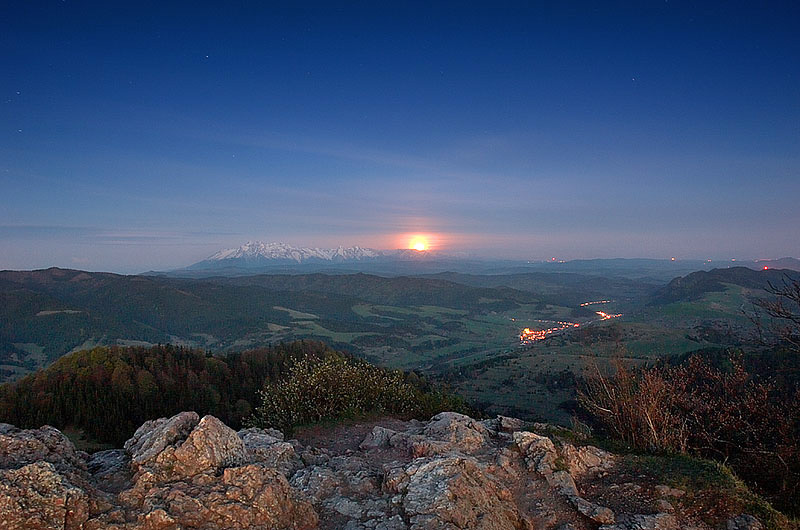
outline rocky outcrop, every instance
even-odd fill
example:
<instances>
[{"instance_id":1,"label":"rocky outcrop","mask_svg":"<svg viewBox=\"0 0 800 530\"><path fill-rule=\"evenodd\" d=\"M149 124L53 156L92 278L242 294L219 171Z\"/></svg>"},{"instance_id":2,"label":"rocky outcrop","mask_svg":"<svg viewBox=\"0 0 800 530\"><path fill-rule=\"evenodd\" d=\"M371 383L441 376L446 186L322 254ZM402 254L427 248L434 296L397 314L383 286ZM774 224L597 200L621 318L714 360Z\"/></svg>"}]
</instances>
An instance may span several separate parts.
<instances>
[{"instance_id":1,"label":"rocky outcrop","mask_svg":"<svg viewBox=\"0 0 800 530\"><path fill-rule=\"evenodd\" d=\"M409 522L412 529L440 528L458 528L482 530L532 528L531 522L520 511L514 501L512 493L497 479L493 477L474 458L452 455L417 459L407 465L391 469L387 474L384 486L385 491L394 495L392 502Z\"/></svg>"},{"instance_id":2,"label":"rocky outcrop","mask_svg":"<svg viewBox=\"0 0 800 530\"><path fill-rule=\"evenodd\" d=\"M28 528L52 528L77 529L89 519L89 496L85 490L70 483L68 479L57 471L53 463L40 461L23 466L19 468L0 471L0 520L0 527L21 529Z\"/></svg>"},{"instance_id":3,"label":"rocky outcrop","mask_svg":"<svg viewBox=\"0 0 800 530\"><path fill-rule=\"evenodd\" d=\"M586 529L623 530L707 528L703 523L681 514L666 498L677 502L685 492L663 485L638 489L652 492L638 501L625 494L618 500L594 493L599 480L609 482L608 491L625 490L614 482L618 465L616 456L591 446L578 446L524 430L520 420L503 417L480 421L455 413L441 413L426 422L392 420L352 433L343 427L334 445L319 447L313 439L286 441L278 430L253 428L235 432L214 417L188 412L144 423L121 450L102 451L90 456L75 449L66 437L50 426L26 431L0 423L0 529L170 530L187 529L289 529L458 530ZM760 528L760 523L750 515L737 515L727 520L727 528Z\"/></svg>"}]
</instances>

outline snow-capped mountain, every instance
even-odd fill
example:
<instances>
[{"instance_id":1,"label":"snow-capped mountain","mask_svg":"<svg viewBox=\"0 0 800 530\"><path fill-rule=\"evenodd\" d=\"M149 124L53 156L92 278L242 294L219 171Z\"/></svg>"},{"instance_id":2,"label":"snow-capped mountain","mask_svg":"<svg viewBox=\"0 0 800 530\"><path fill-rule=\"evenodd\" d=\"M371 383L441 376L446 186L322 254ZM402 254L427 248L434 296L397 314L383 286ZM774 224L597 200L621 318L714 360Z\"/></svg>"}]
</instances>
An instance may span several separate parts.
<instances>
[{"instance_id":1,"label":"snow-capped mountain","mask_svg":"<svg viewBox=\"0 0 800 530\"><path fill-rule=\"evenodd\" d=\"M272 263L293 263L300 264L310 262L330 262L337 263L349 261L358 261L374 259L382 256L381 252L373 249L357 247L340 247L330 249L301 247L297 247L283 243L267 243L256 241L251 241L237 248L225 249L214 254L203 261L192 266L194 268L224 266L228 264L255 266Z\"/></svg>"}]
</instances>

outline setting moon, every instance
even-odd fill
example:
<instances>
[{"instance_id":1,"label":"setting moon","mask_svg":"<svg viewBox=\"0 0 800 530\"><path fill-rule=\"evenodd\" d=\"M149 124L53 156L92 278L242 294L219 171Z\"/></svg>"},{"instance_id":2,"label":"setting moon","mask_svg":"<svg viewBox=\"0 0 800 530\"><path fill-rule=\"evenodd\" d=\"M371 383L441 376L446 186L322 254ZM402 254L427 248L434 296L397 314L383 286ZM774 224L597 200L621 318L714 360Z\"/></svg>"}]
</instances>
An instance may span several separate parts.
<instances>
[{"instance_id":1,"label":"setting moon","mask_svg":"<svg viewBox=\"0 0 800 530\"><path fill-rule=\"evenodd\" d=\"M426 251L429 247L428 241L424 238L416 236L411 239L409 243L409 248L418 251Z\"/></svg>"}]
</instances>

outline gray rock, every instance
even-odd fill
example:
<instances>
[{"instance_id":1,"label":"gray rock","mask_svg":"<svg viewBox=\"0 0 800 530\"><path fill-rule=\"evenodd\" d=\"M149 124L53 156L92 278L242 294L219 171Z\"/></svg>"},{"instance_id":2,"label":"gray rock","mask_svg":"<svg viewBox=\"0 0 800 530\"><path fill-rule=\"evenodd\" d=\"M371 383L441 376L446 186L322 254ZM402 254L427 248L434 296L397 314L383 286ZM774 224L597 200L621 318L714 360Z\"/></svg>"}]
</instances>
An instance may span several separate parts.
<instances>
[{"instance_id":1,"label":"gray rock","mask_svg":"<svg viewBox=\"0 0 800 530\"><path fill-rule=\"evenodd\" d=\"M605 525L600 527L600 530L678 530L681 528L676 518L670 514L661 513L653 515L644 515L638 514L626 516L614 525Z\"/></svg>"},{"instance_id":2,"label":"gray rock","mask_svg":"<svg viewBox=\"0 0 800 530\"><path fill-rule=\"evenodd\" d=\"M513 433L513 440L519 449L527 465L529 470L538 472L546 477L552 474L555 470L555 464L558 457L558 453L551 439L529 432L522 431Z\"/></svg>"},{"instance_id":3,"label":"gray rock","mask_svg":"<svg viewBox=\"0 0 800 530\"><path fill-rule=\"evenodd\" d=\"M437 441L449 442L457 449L467 454L476 452L487 446L491 433L482 423L464 415L452 412L445 412L435 415L424 429L422 434L427 438Z\"/></svg>"},{"instance_id":4,"label":"gray rock","mask_svg":"<svg viewBox=\"0 0 800 530\"><path fill-rule=\"evenodd\" d=\"M130 471L130 458L126 451L122 449L114 449L94 453L89 459L87 465L88 470L98 487L104 491L117 493L130 486L132 475Z\"/></svg>"},{"instance_id":5,"label":"gray rock","mask_svg":"<svg viewBox=\"0 0 800 530\"><path fill-rule=\"evenodd\" d=\"M0 468L18 468L33 462L42 461L51 463L59 470L73 469L86 470L86 463L69 439L58 430L50 426L44 426L38 429L22 430L8 424L0 424Z\"/></svg>"},{"instance_id":6,"label":"gray rock","mask_svg":"<svg viewBox=\"0 0 800 530\"><path fill-rule=\"evenodd\" d=\"M261 464L277 469L288 478L304 465L302 460L291 443L285 442L274 434L281 434L273 429L269 430L251 428L237 432L237 434L244 444L246 452L246 458L248 462Z\"/></svg>"},{"instance_id":7,"label":"gray rock","mask_svg":"<svg viewBox=\"0 0 800 530\"><path fill-rule=\"evenodd\" d=\"M726 530L763 530L764 528L763 524L756 518L751 515L746 514L742 514L727 521L726 526Z\"/></svg>"},{"instance_id":8,"label":"gray rock","mask_svg":"<svg viewBox=\"0 0 800 530\"><path fill-rule=\"evenodd\" d=\"M124 448L131 457L132 461L135 465L147 465L168 447L180 441L184 440L199 422L199 416L194 412L182 412L172 417L147 421L135 431L134 435L124 444Z\"/></svg>"},{"instance_id":9,"label":"gray rock","mask_svg":"<svg viewBox=\"0 0 800 530\"><path fill-rule=\"evenodd\" d=\"M464 528L490 530L524 528L529 524L513 502L511 492L482 470L475 459L463 455L417 459L407 466L390 469L383 486L389 494L396 494L404 512L410 519L412 529L440 528Z\"/></svg>"}]
</instances>

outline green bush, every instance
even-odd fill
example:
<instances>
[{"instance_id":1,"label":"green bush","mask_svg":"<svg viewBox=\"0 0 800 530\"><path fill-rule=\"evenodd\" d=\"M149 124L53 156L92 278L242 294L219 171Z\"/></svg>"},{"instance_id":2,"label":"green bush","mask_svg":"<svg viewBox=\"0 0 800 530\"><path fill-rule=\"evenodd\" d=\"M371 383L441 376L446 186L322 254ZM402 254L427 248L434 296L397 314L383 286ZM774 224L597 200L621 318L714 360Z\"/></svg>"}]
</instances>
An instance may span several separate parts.
<instances>
[{"instance_id":1,"label":"green bush","mask_svg":"<svg viewBox=\"0 0 800 530\"><path fill-rule=\"evenodd\" d=\"M376 367L364 361L338 356L329 356L325 358L303 358L294 362L284 377L276 381L268 382L260 393L261 403L248 422L251 426L277 428L290 435L297 426L325 421L363 416L367 414L386 414L404 417L429 417L444 410L466 410L463 401L442 391L425 391L415 375Z\"/></svg>"}]
</instances>

